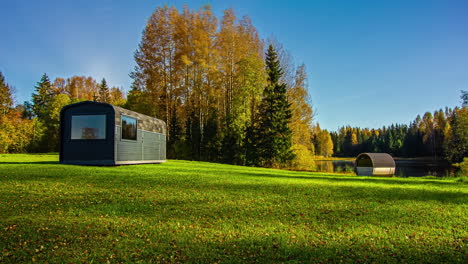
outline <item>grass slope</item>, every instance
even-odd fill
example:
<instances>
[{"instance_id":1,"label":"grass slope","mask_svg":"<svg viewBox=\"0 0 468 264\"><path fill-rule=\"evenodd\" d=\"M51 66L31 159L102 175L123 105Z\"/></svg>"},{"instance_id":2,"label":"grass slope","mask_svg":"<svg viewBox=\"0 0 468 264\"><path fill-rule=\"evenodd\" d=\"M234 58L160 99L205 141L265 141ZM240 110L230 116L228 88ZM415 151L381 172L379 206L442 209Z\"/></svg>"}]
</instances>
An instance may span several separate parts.
<instances>
[{"instance_id":1,"label":"grass slope","mask_svg":"<svg viewBox=\"0 0 468 264\"><path fill-rule=\"evenodd\" d=\"M111 167L88 167L57 164L58 155L0 155L0 263L33 262L120 262L277 263L463 263L467 260L468 189L466 183L453 180L406 178L375 178L287 171L172 160L164 164Z\"/></svg>"}]
</instances>

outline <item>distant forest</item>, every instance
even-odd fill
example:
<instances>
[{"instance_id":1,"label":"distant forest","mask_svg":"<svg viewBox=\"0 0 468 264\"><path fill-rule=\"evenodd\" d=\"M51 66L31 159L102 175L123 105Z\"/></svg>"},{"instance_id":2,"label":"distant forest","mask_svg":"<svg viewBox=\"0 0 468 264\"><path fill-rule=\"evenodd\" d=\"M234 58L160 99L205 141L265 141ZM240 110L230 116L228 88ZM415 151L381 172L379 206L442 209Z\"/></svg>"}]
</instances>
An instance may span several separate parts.
<instances>
[{"instance_id":1,"label":"distant forest","mask_svg":"<svg viewBox=\"0 0 468 264\"><path fill-rule=\"evenodd\" d=\"M436 159L443 159L453 162L458 162L468 155L468 93L463 91L462 94L463 105L454 109L448 108L444 110L438 110L433 113L427 112L422 117L418 115L415 120L408 125L393 125L377 129L373 129L354 127L342 127L336 132L332 132L331 135L334 145L334 152L336 156L342 156L351 157L363 152L386 152L398 157L430 157Z\"/></svg>"},{"instance_id":2,"label":"distant forest","mask_svg":"<svg viewBox=\"0 0 468 264\"><path fill-rule=\"evenodd\" d=\"M208 161L244 165L301 169L310 169L314 167L315 156L354 156L361 152L388 152L395 156L432 156L458 162L468 155L468 126L467 93L462 91L463 106L452 109L447 109L425 114L409 125L395 125L378 129L343 127L336 132L323 131L319 125L313 122L313 112L308 90L308 78L305 65L295 66L291 56L281 44L273 40L261 40L249 17L236 18L233 9L227 9L221 18L216 17L209 6L196 10L185 8L181 10L165 6L157 8L148 20L140 42L134 54L136 67L129 75L134 81L127 95L121 88L108 86L105 78L99 82L88 76L76 76L51 80L45 73L36 85L31 101L14 106L13 99L14 90L0 71L0 153L58 151L59 141L59 113L61 108L68 104L86 100L110 103L164 120L168 128L168 138L167 153L169 158Z\"/></svg>"}]
</instances>

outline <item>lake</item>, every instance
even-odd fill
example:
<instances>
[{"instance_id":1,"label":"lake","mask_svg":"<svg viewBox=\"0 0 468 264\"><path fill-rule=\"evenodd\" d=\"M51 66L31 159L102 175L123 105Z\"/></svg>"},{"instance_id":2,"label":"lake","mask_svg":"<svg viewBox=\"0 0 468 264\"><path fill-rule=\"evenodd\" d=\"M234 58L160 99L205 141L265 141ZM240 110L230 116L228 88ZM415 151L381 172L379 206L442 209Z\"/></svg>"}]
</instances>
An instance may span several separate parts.
<instances>
[{"instance_id":1,"label":"lake","mask_svg":"<svg viewBox=\"0 0 468 264\"><path fill-rule=\"evenodd\" d=\"M456 168L452 166L446 162L442 161L419 160L401 159L395 159L396 165L396 171L395 176L402 177L417 177L426 176L430 175L439 177L448 176L453 176L456 172ZM318 171L323 172L350 172L354 171L354 160L316 160L315 163Z\"/></svg>"}]
</instances>

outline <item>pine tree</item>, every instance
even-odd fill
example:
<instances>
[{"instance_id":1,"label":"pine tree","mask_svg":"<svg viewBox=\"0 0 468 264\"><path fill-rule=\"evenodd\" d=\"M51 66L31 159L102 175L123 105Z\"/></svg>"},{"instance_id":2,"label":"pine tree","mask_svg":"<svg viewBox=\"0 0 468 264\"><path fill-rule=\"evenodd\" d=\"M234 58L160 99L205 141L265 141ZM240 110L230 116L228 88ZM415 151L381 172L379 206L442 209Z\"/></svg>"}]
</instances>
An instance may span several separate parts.
<instances>
[{"instance_id":1,"label":"pine tree","mask_svg":"<svg viewBox=\"0 0 468 264\"><path fill-rule=\"evenodd\" d=\"M99 89L99 101L105 103L110 103L110 93L109 88L105 79L106 78L103 78L100 84Z\"/></svg>"},{"instance_id":2,"label":"pine tree","mask_svg":"<svg viewBox=\"0 0 468 264\"><path fill-rule=\"evenodd\" d=\"M1 116L5 116L9 111L13 105L12 93L11 88L6 82L2 72L0 72L0 114Z\"/></svg>"},{"instance_id":3,"label":"pine tree","mask_svg":"<svg viewBox=\"0 0 468 264\"><path fill-rule=\"evenodd\" d=\"M460 97L462 100L462 107L468 107L468 91L461 90L463 91L461 91L462 95Z\"/></svg>"},{"instance_id":4,"label":"pine tree","mask_svg":"<svg viewBox=\"0 0 468 264\"><path fill-rule=\"evenodd\" d=\"M268 166L283 165L292 160L294 156L291 149L291 141L292 133L289 127L291 116L290 105L286 96L286 85L278 83L283 73L276 53L272 45L270 45L266 55L266 68L268 76L268 84L265 88L259 111L259 120L254 126L254 131L251 145L248 149L255 152L253 156L251 152L248 156L255 160L250 161L252 165Z\"/></svg>"},{"instance_id":5,"label":"pine tree","mask_svg":"<svg viewBox=\"0 0 468 264\"><path fill-rule=\"evenodd\" d=\"M40 82L38 82L35 88L35 92L32 96L33 103L32 108L34 113L37 117L38 124L43 127L44 133L41 137L34 140L33 144L36 145L34 151L45 152L58 151L59 133L59 119L60 111L63 107L71 102L70 97L66 94L57 94L55 89L51 83L48 76L45 73L41 78Z\"/></svg>"},{"instance_id":6,"label":"pine tree","mask_svg":"<svg viewBox=\"0 0 468 264\"><path fill-rule=\"evenodd\" d=\"M54 95L52 85L47 74L44 73L40 80L35 87L36 94L35 92L32 96L33 106L33 113L40 119L45 121L48 117L48 109Z\"/></svg>"}]
</instances>

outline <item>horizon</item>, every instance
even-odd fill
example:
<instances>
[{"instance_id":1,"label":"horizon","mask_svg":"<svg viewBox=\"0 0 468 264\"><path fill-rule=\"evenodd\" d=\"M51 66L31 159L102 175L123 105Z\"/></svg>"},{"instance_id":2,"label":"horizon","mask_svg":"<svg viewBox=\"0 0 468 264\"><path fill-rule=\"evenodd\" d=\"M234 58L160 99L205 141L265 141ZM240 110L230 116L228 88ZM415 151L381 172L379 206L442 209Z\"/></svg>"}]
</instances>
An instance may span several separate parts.
<instances>
[{"instance_id":1,"label":"horizon","mask_svg":"<svg viewBox=\"0 0 468 264\"><path fill-rule=\"evenodd\" d=\"M316 115L314 123L318 122L323 129L334 131L343 126L375 129L394 124L408 124L419 115L448 107L453 108L460 105L460 90L468 90L468 35L466 31L468 3L463 1L435 2L420 1L409 4L402 1L387 3L376 3L365 1L334 6L337 2L318 3L296 2L285 6L280 1L266 2L231 1L221 4L208 1L217 17L221 16L223 10L233 7L237 17L249 16L263 40L273 36L291 53L296 66L302 63L306 64L309 81L309 92ZM125 92L129 92L131 81L129 74L134 65L133 54L137 47L147 20L156 7L166 4L181 9L185 3L192 9L197 9L208 3L201 1L166 1L127 3L99 2L87 1L81 3L49 1L39 3L26 1L6 3L6 15L0 19L7 26L0 50L0 68L7 82L16 89L15 104L30 100L36 84L45 72L52 81L57 77L90 76L99 81L104 77L110 86L123 87ZM37 20L35 13L41 13L41 20Z\"/></svg>"}]
</instances>

